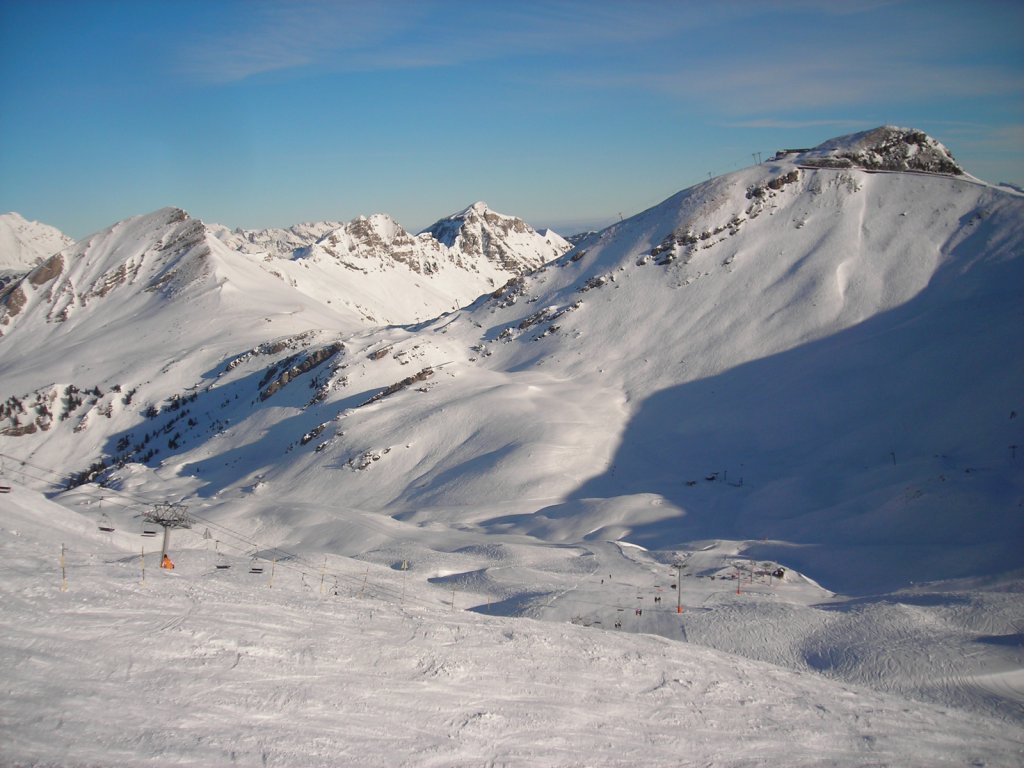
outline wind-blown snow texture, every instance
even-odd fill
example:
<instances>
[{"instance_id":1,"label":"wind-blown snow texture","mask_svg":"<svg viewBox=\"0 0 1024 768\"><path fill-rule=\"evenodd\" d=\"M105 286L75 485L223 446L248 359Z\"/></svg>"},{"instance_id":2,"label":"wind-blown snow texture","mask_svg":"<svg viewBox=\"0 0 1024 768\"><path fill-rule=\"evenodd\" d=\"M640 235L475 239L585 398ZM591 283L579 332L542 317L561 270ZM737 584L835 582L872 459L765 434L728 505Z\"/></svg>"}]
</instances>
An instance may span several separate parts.
<instances>
[{"instance_id":1,"label":"wind-blown snow texture","mask_svg":"<svg viewBox=\"0 0 1024 768\"><path fill-rule=\"evenodd\" d=\"M1024 196L965 175L942 145L917 131L884 127L710 180L569 247L479 203L413 237L387 216L250 234L205 225L172 208L127 221L65 250L3 290L0 347L0 446L15 508L3 558L8 667L18 669L3 726L23 762L135 764L147 759L254 764L411 764L1012 765L1022 760L1024 420ZM202 522L175 537L176 570L138 585L139 522L147 503L182 499ZM111 701L112 712L134 712L131 728L110 727L37 681L69 670L83 638L105 651L74 684L72 699ZM70 591L56 592L55 551L72 540ZM164 726L189 700L197 737L181 740ZM138 714L127 693L141 679L158 706ZM49 605L71 630L42 635ZM75 487L46 501L32 492L69 482ZM245 574L244 554L263 562L264 574ZM275 553L284 575L266 590ZM64 714L54 741L48 706Z\"/></svg>"}]
</instances>

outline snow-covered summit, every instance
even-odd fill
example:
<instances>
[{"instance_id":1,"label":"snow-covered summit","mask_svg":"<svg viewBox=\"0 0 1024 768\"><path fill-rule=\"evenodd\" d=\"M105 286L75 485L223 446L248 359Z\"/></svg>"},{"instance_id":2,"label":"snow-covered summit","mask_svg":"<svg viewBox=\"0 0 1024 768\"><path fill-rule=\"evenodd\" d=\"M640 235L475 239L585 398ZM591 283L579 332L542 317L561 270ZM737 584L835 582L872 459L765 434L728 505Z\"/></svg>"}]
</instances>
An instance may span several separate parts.
<instances>
[{"instance_id":1,"label":"snow-covered summit","mask_svg":"<svg viewBox=\"0 0 1024 768\"><path fill-rule=\"evenodd\" d=\"M490 227L484 236L480 226L466 238L458 236L446 243L428 231L413 236L388 214L379 213L358 218L329 230L308 246L296 249L289 260L273 261L273 268L306 293L337 304L339 299L357 307L369 322L389 323L425 320L469 302L529 270L560 255L569 247L554 233L539 235L518 219L501 217L517 225ZM470 214L476 220L483 215L493 216L484 208ZM487 248L474 247L485 237Z\"/></svg>"},{"instance_id":2,"label":"snow-covered summit","mask_svg":"<svg viewBox=\"0 0 1024 768\"><path fill-rule=\"evenodd\" d=\"M485 203L477 203L443 221L452 221L452 237L440 240L430 230L413 236L386 212L360 216L348 222L314 222L281 229L250 231L211 225L206 229L229 248L260 258L260 267L281 277L297 290L324 303L343 306L369 324L420 321L469 302L513 278L563 254L570 246L555 232L536 233L520 220L491 213ZM468 221L466 237L458 236Z\"/></svg>"},{"instance_id":3,"label":"snow-covered summit","mask_svg":"<svg viewBox=\"0 0 1024 768\"><path fill-rule=\"evenodd\" d=\"M7 325L31 314L37 304L44 306L46 322L62 322L124 285L142 283L142 291L170 290L202 277L205 273L203 263L210 252L203 243L205 233L202 223L191 218L180 208L164 208L150 214L126 220L101 231L40 263L21 280L12 284L0 296L0 324Z\"/></svg>"},{"instance_id":4,"label":"snow-covered summit","mask_svg":"<svg viewBox=\"0 0 1024 768\"><path fill-rule=\"evenodd\" d=\"M485 202L478 201L459 212L448 216L416 235L409 233L387 213L362 215L348 222L317 222L295 225L286 229L274 228L259 230L230 229L219 225L208 225L209 232L232 249L269 259L333 260L355 271L379 269L389 270L401 265L424 275L443 268L442 262L448 262L468 271L486 273L487 278L500 282L552 260L569 249L570 244L552 230L535 231L521 219L491 211ZM474 297L460 294L459 299L464 301ZM488 285L482 285L481 292L488 290Z\"/></svg>"},{"instance_id":5,"label":"snow-covered summit","mask_svg":"<svg viewBox=\"0 0 1024 768\"><path fill-rule=\"evenodd\" d=\"M3 355L0 371L13 389L25 382L45 383L35 379L30 369L34 366L48 367L49 381L81 381L84 370L95 370L88 380L127 382L161 368L174 359L187 360L199 370L208 362L198 350L209 344L235 348L260 342L268 335L297 333L314 328L359 327L359 320L305 297L249 255L233 250L211 234L204 223L178 208L169 207L119 222L57 253L0 292L0 330ZM88 364L67 352L66 346L88 349Z\"/></svg>"},{"instance_id":6,"label":"snow-covered summit","mask_svg":"<svg viewBox=\"0 0 1024 768\"><path fill-rule=\"evenodd\" d=\"M392 269L401 264L418 273L431 273L437 258L441 255L442 249L428 238L413 237L400 224L387 214L378 213L368 216L360 216L327 232L310 245L295 251L293 257L299 260L334 261L353 271L361 272Z\"/></svg>"},{"instance_id":7,"label":"snow-covered summit","mask_svg":"<svg viewBox=\"0 0 1024 768\"><path fill-rule=\"evenodd\" d=\"M268 228L256 230L232 229L214 224L207 225L210 232L231 248L242 252L274 258L291 258L296 251L310 245L331 231L342 226L342 222L328 221L300 223L286 228Z\"/></svg>"},{"instance_id":8,"label":"snow-covered summit","mask_svg":"<svg viewBox=\"0 0 1024 768\"><path fill-rule=\"evenodd\" d=\"M170 207L119 222L35 266L20 256L12 261L26 279L5 286L0 296L0 335L35 313L43 323L65 322L73 315L94 315L97 301L105 303L104 315L137 313L142 304L150 305L155 294L191 305L209 293L219 305L228 297L237 310L257 316L279 301L315 307L327 327L420 321L470 301L566 249L556 234L538 235L520 222L510 230L529 232L531 237L499 242L488 237L489 247L504 256L502 260L488 259L485 254L446 246L428 234L412 236L387 214L364 215L348 223L318 222L296 225L287 229L233 230L193 218L179 208ZM46 244L31 251L34 263L54 245L68 245L68 238L9 213L3 220L8 234L21 238L8 252L30 253L19 244L31 240ZM240 294L224 287L254 283L263 287ZM186 323L197 322L193 312Z\"/></svg>"},{"instance_id":9,"label":"snow-covered summit","mask_svg":"<svg viewBox=\"0 0 1024 768\"><path fill-rule=\"evenodd\" d=\"M540 234L521 219L492 211L484 201L477 201L465 209L440 220L419 234L428 234L450 249L457 249L469 257L481 257L511 273L520 273L536 268L569 250L572 245L554 233Z\"/></svg>"},{"instance_id":10,"label":"snow-covered summit","mask_svg":"<svg viewBox=\"0 0 1024 768\"><path fill-rule=\"evenodd\" d=\"M15 211L0 215L0 278L14 274L23 274L41 261L73 243L73 239L54 227L40 222L27 220Z\"/></svg>"},{"instance_id":11,"label":"snow-covered summit","mask_svg":"<svg viewBox=\"0 0 1024 768\"><path fill-rule=\"evenodd\" d=\"M804 163L821 167L857 167L869 170L914 171L954 175L963 175L964 171L944 145L922 131L894 126L882 126L871 130L832 139L802 154L801 158Z\"/></svg>"}]
</instances>

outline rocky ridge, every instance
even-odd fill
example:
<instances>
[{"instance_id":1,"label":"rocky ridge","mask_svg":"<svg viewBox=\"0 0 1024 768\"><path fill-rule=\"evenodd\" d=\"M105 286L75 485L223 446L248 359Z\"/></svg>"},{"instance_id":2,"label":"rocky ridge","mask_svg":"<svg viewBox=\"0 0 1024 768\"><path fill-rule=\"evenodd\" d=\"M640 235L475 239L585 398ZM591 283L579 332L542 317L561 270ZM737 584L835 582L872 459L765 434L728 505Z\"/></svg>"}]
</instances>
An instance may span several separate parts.
<instances>
[{"instance_id":1,"label":"rocky ridge","mask_svg":"<svg viewBox=\"0 0 1024 768\"><path fill-rule=\"evenodd\" d=\"M872 130L826 142L800 155L800 161L806 166L840 168L860 168L865 170L902 172L913 171L959 176L965 173L945 146L922 131L894 126L883 126Z\"/></svg>"}]
</instances>

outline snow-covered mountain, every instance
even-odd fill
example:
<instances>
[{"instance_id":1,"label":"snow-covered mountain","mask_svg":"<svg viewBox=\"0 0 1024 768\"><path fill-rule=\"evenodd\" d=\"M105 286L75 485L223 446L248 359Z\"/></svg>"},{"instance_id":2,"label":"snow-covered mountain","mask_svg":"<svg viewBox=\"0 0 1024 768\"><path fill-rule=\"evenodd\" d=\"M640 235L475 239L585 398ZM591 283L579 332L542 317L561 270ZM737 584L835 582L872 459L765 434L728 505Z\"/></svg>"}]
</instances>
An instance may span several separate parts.
<instances>
[{"instance_id":1,"label":"snow-covered mountain","mask_svg":"<svg viewBox=\"0 0 1024 768\"><path fill-rule=\"evenodd\" d=\"M266 267L287 280L293 287L321 302L344 305L370 323L387 324L425 320L459 306L566 252L572 246L553 232L538 233L521 219L492 211L480 201L459 214L450 215L419 235L411 235L386 213L360 217L347 223L323 222L299 225L286 230L241 231L212 226L211 232L231 248L263 258Z\"/></svg>"},{"instance_id":2,"label":"snow-covered mountain","mask_svg":"<svg viewBox=\"0 0 1024 768\"><path fill-rule=\"evenodd\" d=\"M197 514L260 554L276 546L300 558L356 558L381 572L406 574L428 601L457 588L472 610L613 627L636 599L665 595L698 607L686 619L690 640L757 659L1007 718L1019 727L1020 662L1014 660L1021 608L1024 411L1024 195L974 179L939 143L918 131L886 127L803 150L697 185L583 240L555 260L499 281L496 268L517 268L507 244L531 233L477 204L413 237L380 214L333 228L293 251L243 250L173 208L119 225L36 269L4 297L0 374L10 395L0 411L0 451L30 485L44 476L76 487L56 498L95 516L97 498L120 499L110 518L126 529L141 500L185 499ZM467 274L495 284L421 322L383 325L389 302L409 300L414 288L373 293L373 280L400 274L423 292ZM679 638L676 606L647 605L622 628ZM345 271L367 279L341 301L317 290ZM210 568L208 546L195 535L179 546ZM756 573L764 587L742 602L738 584ZM873 641L901 648L879 659L865 650ZM923 648L941 669L914 667Z\"/></svg>"},{"instance_id":3,"label":"snow-covered mountain","mask_svg":"<svg viewBox=\"0 0 1024 768\"><path fill-rule=\"evenodd\" d=\"M216 224L208 225L209 232L233 249L259 256L290 259L298 249L307 247L331 231L343 226L341 222L324 222L301 223L287 228L268 228L257 230L232 229Z\"/></svg>"},{"instance_id":4,"label":"snow-covered mountain","mask_svg":"<svg viewBox=\"0 0 1024 768\"><path fill-rule=\"evenodd\" d=\"M158 265L163 272L149 279L179 281L179 271L190 280L211 270L176 263L180 259L218 261L222 284L230 281L232 268L255 276L262 271L287 284L292 290L273 286L271 291L312 303L344 319L356 318L358 324L421 321L464 303L569 250L569 244L553 232L537 233L520 219L495 213L479 202L465 211L442 220L448 226L461 221L462 233L446 244L425 233L414 237L384 213L346 223L319 222L296 225L287 229L241 230L206 224L173 207L121 222L89 238L65 255L55 255L74 242L54 229L8 213L1 219L5 262L12 273L25 274L53 255L46 268L36 270L24 285L5 292L0 307L0 324L10 326L38 286L63 273L65 278L42 294L51 306L43 313L48 321L66 321L68 313L126 282L150 293L155 286L138 275L142 262ZM253 296L243 299L258 315L270 298ZM146 253L160 253L160 258L144 258ZM240 260L231 254L244 254L251 258ZM256 277L264 286L273 282Z\"/></svg>"},{"instance_id":5,"label":"snow-covered mountain","mask_svg":"<svg viewBox=\"0 0 1024 768\"><path fill-rule=\"evenodd\" d=\"M315 241L292 252L290 260L274 262L275 267L304 292L328 302L340 281L352 286L350 304L370 320L381 324L425 320L455 308L566 252L571 246L555 233L539 234L520 219L493 212L481 202L444 220L414 237L385 213L359 218L326 232Z\"/></svg>"},{"instance_id":6,"label":"snow-covered mountain","mask_svg":"<svg viewBox=\"0 0 1024 768\"><path fill-rule=\"evenodd\" d=\"M192 362L192 377L219 360L219 355L278 338L322 331L351 332L373 322L389 323L425 319L457 306L519 274L543 252L550 260L569 247L557 238L538 235L517 219L487 212L488 216L507 223L514 234L533 233L494 247L507 254L522 246L524 255L498 264L479 253L446 246L428 235L412 237L387 215L360 218L343 226L324 223L250 233L205 224L177 208L169 208L118 223L47 259L0 294L0 334L6 335L4 358L13 362L21 355L33 362L7 365L8 374L27 373L51 352L61 380L74 381L71 369L82 364L49 340L56 337L79 344L110 335L115 328L132 328L126 339L94 349L89 356L104 378L120 378L123 368L146 368L146 356ZM220 350L208 356L195 353L209 345Z\"/></svg>"},{"instance_id":7,"label":"snow-covered mountain","mask_svg":"<svg viewBox=\"0 0 1024 768\"><path fill-rule=\"evenodd\" d=\"M35 221L28 221L18 213L11 212L0 215L0 286L9 277L25 273L42 260L73 243L73 239L64 234L54 227Z\"/></svg>"},{"instance_id":8,"label":"snow-covered mountain","mask_svg":"<svg viewBox=\"0 0 1024 768\"><path fill-rule=\"evenodd\" d=\"M180 381L197 382L213 369L235 360L276 359L281 352L300 350L320 339L328 349L341 349L340 336L368 328L368 323L407 321L434 316L511 279L546 247L551 258L567 249L566 243L534 233L517 219L487 212L495 220L512 222L509 229L521 237L501 247L503 253L526 244L519 268L509 259L498 265L479 253L464 253L458 245L449 248L429 235L411 236L385 214L356 220L345 225L311 224L279 232L227 233L223 227L207 225L174 207L121 222L53 255L0 292L0 370L6 389L0 427L6 435L58 434L69 420L80 434L99 412L111 428L122 418L131 424L141 399L149 408L177 391ZM293 243L307 242L284 256L260 250L261 244L286 242L289 232ZM105 429L91 431L88 452L104 453ZM85 357L68 354L69 348L90 350ZM95 393L82 411L83 391Z\"/></svg>"},{"instance_id":9,"label":"snow-covered mountain","mask_svg":"<svg viewBox=\"0 0 1024 768\"><path fill-rule=\"evenodd\" d=\"M965 173L945 146L923 132L894 126L884 126L827 142L812 150L802 153L801 158L803 163L817 167L848 168L860 168L877 171L916 171L960 176Z\"/></svg>"},{"instance_id":10,"label":"snow-covered mountain","mask_svg":"<svg viewBox=\"0 0 1024 768\"><path fill-rule=\"evenodd\" d=\"M520 219L496 213L488 208L485 202L476 202L465 210L437 222L422 233L431 236L444 245L462 254L464 259L482 258L486 262L513 274L537 268L568 250L571 244L557 234L548 230L539 234Z\"/></svg>"},{"instance_id":11,"label":"snow-covered mountain","mask_svg":"<svg viewBox=\"0 0 1024 768\"><path fill-rule=\"evenodd\" d=\"M287 336L315 329L350 329L361 326L360 318L307 299L251 257L231 249L209 233L204 224L179 209L169 208L120 222L52 256L9 287L0 296L0 330L3 334L0 367L8 392L30 391L45 382L105 384L107 389L121 382L129 389L176 366L185 366L191 376L200 375L214 356L271 338L279 328ZM89 350L85 355L69 354L69 348Z\"/></svg>"}]
</instances>

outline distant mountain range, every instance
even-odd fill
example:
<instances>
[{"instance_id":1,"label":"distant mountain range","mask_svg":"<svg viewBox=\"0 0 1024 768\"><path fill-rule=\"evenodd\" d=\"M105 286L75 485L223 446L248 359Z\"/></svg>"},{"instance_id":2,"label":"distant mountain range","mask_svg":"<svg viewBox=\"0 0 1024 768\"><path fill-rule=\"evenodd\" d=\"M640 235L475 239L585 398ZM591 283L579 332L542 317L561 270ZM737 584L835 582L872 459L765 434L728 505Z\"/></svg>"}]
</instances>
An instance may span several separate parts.
<instances>
[{"instance_id":1,"label":"distant mountain range","mask_svg":"<svg viewBox=\"0 0 1024 768\"><path fill-rule=\"evenodd\" d=\"M247 257L239 265L246 273L264 272L304 296L345 318L354 317L361 323L391 323L425 319L463 303L567 251L571 245L553 232L537 233L520 219L498 214L480 202L439 222L430 230L413 237L385 213L344 223L324 222L297 225L287 229L235 230L194 220L179 209L167 209L119 223L86 239L7 297L0 312L0 325L15 323L21 305L29 300L33 283L56 268L65 278L59 284L67 296L59 311L71 312L76 304L84 307L90 297L104 296L124 281L151 291L155 280L177 285L184 274L190 280L213 273L230 252ZM16 214L5 214L1 257L10 274L24 273L73 242L50 226L26 221ZM139 277L159 261L159 274L151 274L148 282Z\"/></svg>"}]
</instances>

